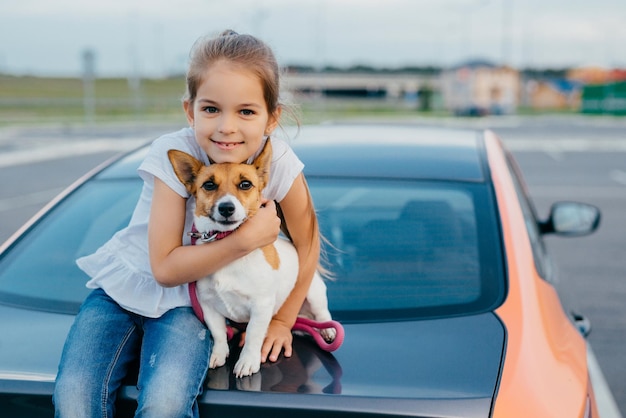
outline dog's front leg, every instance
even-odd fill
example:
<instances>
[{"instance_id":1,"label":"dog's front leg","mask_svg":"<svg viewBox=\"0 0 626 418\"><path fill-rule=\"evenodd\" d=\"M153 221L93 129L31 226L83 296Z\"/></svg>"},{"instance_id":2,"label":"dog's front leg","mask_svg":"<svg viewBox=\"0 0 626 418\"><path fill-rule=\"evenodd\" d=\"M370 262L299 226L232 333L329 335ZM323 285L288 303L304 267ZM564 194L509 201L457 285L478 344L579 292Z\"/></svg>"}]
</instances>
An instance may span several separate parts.
<instances>
[{"instance_id":1,"label":"dog's front leg","mask_svg":"<svg viewBox=\"0 0 626 418\"><path fill-rule=\"evenodd\" d=\"M213 347L211 353L209 365L210 368L216 368L224 365L229 354L229 349L227 337L226 320L220 313L208 306L202 305L202 309L205 321L205 322L211 333L213 340Z\"/></svg>"},{"instance_id":2,"label":"dog's front leg","mask_svg":"<svg viewBox=\"0 0 626 418\"><path fill-rule=\"evenodd\" d=\"M255 301L250 313L250 320L247 326L246 331L245 343L238 360L234 368L234 372L237 377L249 376L259 371L261 362L261 350L272 316L272 300L265 299Z\"/></svg>"}]
</instances>

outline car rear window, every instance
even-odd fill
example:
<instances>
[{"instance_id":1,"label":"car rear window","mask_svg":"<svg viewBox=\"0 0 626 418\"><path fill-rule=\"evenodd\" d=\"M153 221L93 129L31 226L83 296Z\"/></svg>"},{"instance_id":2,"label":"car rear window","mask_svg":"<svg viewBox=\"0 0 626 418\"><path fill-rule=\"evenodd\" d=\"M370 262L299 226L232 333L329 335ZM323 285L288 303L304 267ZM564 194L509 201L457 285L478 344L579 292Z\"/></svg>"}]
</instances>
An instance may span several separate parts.
<instances>
[{"instance_id":1,"label":"car rear window","mask_svg":"<svg viewBox=\"0 0 626 418\"><path fill-rule=\"evenodd\" d=\"M334 278L327 282L330 307L337 318L353 320L417 318L469 314L493 309L501 302L505 287L498 222L491 193L485 183L430 181L377 181L370 179L326 179L308 178L323 234L328 241L324 251Z\"/></svg>"},{"instance_id":2,"label":"car rear window","mask_svg":"<svg viewBox=\"0 0 626 418\"><path fill-rule=\"evenodd\" d=\"M92 253L116 232L126 226L129 221L141 190L142 182L138 180L118 180L92 181L87 183L59 204L35 225L0 258L0 303L62 313L75 313L90 290L85 287L88 276L79 269L75 262L78 257Z\"/></svg>"},{"instance_id":3,"label":"car rear window","mask_svg":"<svg viewBox=\"0 0 626 418\"><path fill-rule=\"evenodd\" d=\"M327 282L330 308L336 318L351 321L414 319L478 313L496 307L503 297L505 288L498 220L489 189L485 184L467 182L381 180L313 177L308 180L318 214L321 230L328 243L324 247L329 269L334 276ZM141 181L102 177L83 186L54 208L5 253L0 260L0 303L64 313L75 313L89 290L84 287L88 277L75 264L76 258L93 252L129 221L141 189Z\"/></svg>"}]
</instances>

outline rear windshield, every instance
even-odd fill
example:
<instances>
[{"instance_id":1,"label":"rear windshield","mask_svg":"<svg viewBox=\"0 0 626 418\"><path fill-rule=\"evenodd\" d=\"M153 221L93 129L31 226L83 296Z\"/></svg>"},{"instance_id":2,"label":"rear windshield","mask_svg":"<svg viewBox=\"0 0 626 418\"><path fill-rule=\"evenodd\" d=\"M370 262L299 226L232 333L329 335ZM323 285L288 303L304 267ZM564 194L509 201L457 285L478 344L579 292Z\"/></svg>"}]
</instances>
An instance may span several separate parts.
<instances>
[{"instance_id":1,"label":"rear windshield","mask_svg":"<svg viewBox=\"0 0 626 418\"><path fill-rule=\"evenodd\" d=\"M324 250L334 279L328 282L329 303L336 316L346 319L390 319L443 316L467 314L493 309L501 302L505 288L498 223L491 192L485 184L417 181L384 181L345 179L310 179L309 183L318 214L323 235L329 241Z\"/></svg>"},{"instance_id":2,"label":"rear windshield","mask_svg":"<svg viewBox=\"0 0 626 418\"><path fill-rule=\"evenodd\" d=\"M86 184L60 203L31 229L0 258L0 303L62 313L75 313L90 290L85 287L88 276L74 263L77 258L94 252L116 232L128 224L142 187L142 181L117 180L93 181Z\"/></svg>"},{"instance_id":3,"label":"rear windshield","mask_svg":"<svg viewBox=\"0 0 626 418\"><path fill-rule=\"evenodd\" d=\"M332 279L327 282L330 308L336 318L346 320L388 320L469 314L492 309L500 303L505 290L498 222L490 192L484 184L464 183L308 178L309 183L318 214L321 230L328 243L324 247ZM89 291L84 287L88 278L75 264L76 258L93 252L116 232L128 223L141 189L141 182L124 179L90 181L62 202L4 254L0 260L0 303L64 313L75 313Z\"/></svg>"}]
</instances>

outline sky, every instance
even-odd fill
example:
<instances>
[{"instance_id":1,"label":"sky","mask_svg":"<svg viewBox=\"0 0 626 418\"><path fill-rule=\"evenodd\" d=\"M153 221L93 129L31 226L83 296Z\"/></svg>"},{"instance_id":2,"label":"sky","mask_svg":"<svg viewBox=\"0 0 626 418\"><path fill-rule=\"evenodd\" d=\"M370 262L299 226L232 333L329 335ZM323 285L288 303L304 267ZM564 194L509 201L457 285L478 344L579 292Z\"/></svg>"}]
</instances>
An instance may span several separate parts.
<instances>
[{"instance_id":1,"label":"sky","mask_svg":"<svg viewBox=\"0 0 626 418\"><path fill-rule=\"evenodd\" d=\"M521 68L553 69L595 65L610 68L626 68L626 0L226 0L110 0L95 2L80 0L0 0L0 72L19 75L78 76L84 74L84 51L93 51L95 74L100 77L157 77L184 73L190 48L198 37L228 28L260 37L272 46L281 65L306 65L319 68L327 66L347 67L357 65L390 68L410 66L453 66L469 59L484 59Z\"/></svg>"}]
</instances>

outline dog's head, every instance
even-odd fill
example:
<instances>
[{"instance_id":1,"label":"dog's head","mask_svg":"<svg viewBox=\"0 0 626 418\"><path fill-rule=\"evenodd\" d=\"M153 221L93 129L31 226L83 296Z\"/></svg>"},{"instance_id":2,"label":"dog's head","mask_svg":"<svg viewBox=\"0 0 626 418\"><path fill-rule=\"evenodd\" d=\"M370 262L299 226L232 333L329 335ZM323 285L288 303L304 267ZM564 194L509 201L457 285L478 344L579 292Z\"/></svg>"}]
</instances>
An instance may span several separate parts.
<instances>
[{"instance_id":1,"label":"dog's head","mask_svg":"<svg viewBox=\"0 0 626 418\"><path fill-rule=\"evenodd\" d=\"M261 192L268 182L271 159L271 143L268 138L262 151L252 164L222 163L214 163L207 166L197 159L187 153L177 150L168 150L168 156L176 175L191 195L196 197L196 205L194 216L195 225L199 232L222 232L235 230L249 217L253 216L261 205Z\"/></svg>"}]
</instances>

